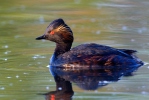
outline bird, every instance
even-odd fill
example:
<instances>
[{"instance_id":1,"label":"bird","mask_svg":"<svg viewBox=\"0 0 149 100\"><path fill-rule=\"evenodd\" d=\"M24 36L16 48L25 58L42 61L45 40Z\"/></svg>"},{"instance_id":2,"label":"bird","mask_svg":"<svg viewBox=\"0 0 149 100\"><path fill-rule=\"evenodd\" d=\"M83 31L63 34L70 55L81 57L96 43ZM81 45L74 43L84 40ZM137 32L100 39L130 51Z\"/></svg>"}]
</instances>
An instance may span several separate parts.
<instances>
[{"instance_id":1,"label":"bird","mask_svg":"<svg viewBox=\"0 0 149 100\"><path fill-rule=\"evenodd\" d=\"M143 65L143 61L138 58L135 54L137 52L136 50L126 49L119 49L104 45L93 43L89 43L81 44L75 47L71 48L74 40L73 33L70 27L66 24L62 18L60 18L53 20L48 26L44 34L36 38L36 40L41 40L43 39L55 42L56 46L56 47L52 56L50 60L50 65L55 66L72 67L76 66L81 67L91 67L93 64L94 66L96 65L104 67L110 68L110 66L120 68L121 66L126 67L124 66L128 66L131 68L137 68Z\"/></svg>"}]
</instances>

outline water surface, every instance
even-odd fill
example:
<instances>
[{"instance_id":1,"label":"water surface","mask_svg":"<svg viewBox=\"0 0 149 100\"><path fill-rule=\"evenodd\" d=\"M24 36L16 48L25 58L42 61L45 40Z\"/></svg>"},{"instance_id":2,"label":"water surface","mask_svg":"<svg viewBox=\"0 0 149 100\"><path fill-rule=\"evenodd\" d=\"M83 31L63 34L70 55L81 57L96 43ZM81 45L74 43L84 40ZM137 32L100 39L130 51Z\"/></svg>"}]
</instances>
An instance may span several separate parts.
<instances>
[{"instance_id":1,"label":"water surface","mask_svg":"<svg viewBox=\"0 0 149 100\"><path fill-rule=\"evenodd\" d=\"M133 0L129 1L125 0L93 0L95 1L87 0L76 0L72 1L64 0L65 1L59 0L56 1L52 0L38 0L26 1L12 0L10 1L6 0L0 3L0 35L1 33L0 46L0 99L5 100L44 100L44 96L38 94L46 93L55 90L55 84L54 79L46 66L48 65L50 56L51 56L55 47L54 43L47 41L36 41L35 38L40 35L44 33L45 29L51 21L57 18L63 18L66 22L72 29L74 34L75 40L72 46L76 46L83 43L87 43L92 42L106 45L118 48L134 49L138 51L138 55L145 63L145 65L137 70L132 77L122 77L122 79L118 81L93 91L88 91L81 89L72 83L74 93L73 100L121 100L149 100L149 63L149 28L148 30L149 22L149 9L148 11L149 1L147 0Z\"/></svg>"}]
</instances>

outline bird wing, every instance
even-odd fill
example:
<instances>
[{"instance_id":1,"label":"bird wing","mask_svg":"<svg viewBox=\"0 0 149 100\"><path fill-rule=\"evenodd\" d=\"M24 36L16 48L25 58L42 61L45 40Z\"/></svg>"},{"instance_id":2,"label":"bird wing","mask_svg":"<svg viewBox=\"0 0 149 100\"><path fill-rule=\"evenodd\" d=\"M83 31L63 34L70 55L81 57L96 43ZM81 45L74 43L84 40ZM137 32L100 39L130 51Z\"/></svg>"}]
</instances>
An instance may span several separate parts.
<instances>
[{"instance_id":1,"label":"bird wing","mask_svg":"<svg viewBox=\"0 0 149 100\"><path fill-rule=\"evenodd\" d=\"M82 44L78 46L73 48L69 51L57 57L59 58L56 61L56 63L62 65L60 64L65 64L67 63L72 64L70 63L74 64L72 63L83 62L81 63L85 62L84 63L88 61L89 62L98 62L96 61L100 62L104 60L107 60L111 58L112 60L112 58L117 56L118 59L118 55L120 57L130 58L131 60L132 56L124 52L122 51L124 50L117 49L107 46L91 43L89 44Z\"/></svg>"}]
</instances>

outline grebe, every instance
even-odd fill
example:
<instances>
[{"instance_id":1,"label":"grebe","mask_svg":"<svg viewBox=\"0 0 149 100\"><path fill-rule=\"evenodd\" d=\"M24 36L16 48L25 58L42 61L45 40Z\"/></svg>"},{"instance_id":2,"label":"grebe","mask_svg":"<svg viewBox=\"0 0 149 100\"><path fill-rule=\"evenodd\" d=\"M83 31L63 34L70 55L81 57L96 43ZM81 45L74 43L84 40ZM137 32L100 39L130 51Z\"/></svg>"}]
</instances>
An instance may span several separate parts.
<instances>
[{"instance_id":1,"label":"grebe","mask_svg":"<svg viewBox=\"0 0 149 100\"><path fill-rule=\"evenodd\" d=\"M134 55L137 51L133 50L123 49L118 49L111 47L103 45L95 44L96 43L82 44L80 45L71 49L72 44L74 39L73 37L73 33L69 26L63 21L64 20L60 18L51 22L47 28L45 34L36 38L36 40L40 40L42 39L49 40L56 43L56 47L54 53L51 58L50 63L50 65L55 66L61 66L63 65L65 67L76 65L93 65L109 66L116 66L114 67L121 66L128 66L133 67L137 69L139 67L143 65L143 62Z\"/></svg>"}]
</instances>

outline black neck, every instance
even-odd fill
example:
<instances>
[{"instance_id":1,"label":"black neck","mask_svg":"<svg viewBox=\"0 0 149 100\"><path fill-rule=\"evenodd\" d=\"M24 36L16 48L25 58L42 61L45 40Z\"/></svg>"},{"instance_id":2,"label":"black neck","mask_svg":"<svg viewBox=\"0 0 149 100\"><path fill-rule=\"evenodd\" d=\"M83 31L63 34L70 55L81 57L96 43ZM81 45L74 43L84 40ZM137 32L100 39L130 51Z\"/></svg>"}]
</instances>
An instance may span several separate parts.
<instances>
[{"instance_id":1,"label":"black neck","mask_svg":"<svg viewBox=\"0 0 149 100\"><path fill-rule=\"evenodd\" d=\"M54 54L55 56L56 57L70 50L72 45L72 43L65 43L61 42L63 43L56 43L56 46Z\"/></svg>"}]
</instances>

